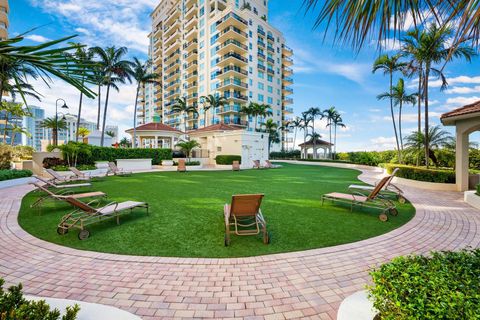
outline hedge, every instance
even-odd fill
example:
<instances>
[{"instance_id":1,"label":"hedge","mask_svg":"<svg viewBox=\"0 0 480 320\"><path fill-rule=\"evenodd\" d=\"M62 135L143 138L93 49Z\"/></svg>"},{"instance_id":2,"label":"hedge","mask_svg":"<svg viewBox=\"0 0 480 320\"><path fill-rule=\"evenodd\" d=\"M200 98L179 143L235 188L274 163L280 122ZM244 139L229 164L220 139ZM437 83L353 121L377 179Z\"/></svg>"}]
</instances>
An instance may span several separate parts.
<instances>
[{"instance_id":1,"label":"hedge","mask_svg":"<svg viewBox=\"0 0 480 320\"><path fill-rule=\"evenodd\" d=\"M382 151L380 152L376 151L372 151L340 153L337 154L337 159L340 160L346 161L351 163L372 166L377 166L381 163L385 163L396 162L396 151L390 151Z\"/></svg>"},{"instance_id":2,"label":"hedge","mask_svg":"<svg viewBox=\"0 0 480 320\"><path fill-rule=\"evenodd\" d=\"M387 173L391 174L395 168L400 168L395 176L402 178L414 180L427 182L442 183L455 183L456 180L455 171L450 169L428 169L421 167L393 164L382 164L381 166L386 167Z\"/></svg>"},{"instance_id":3,"label":"hedge","mask_svg":"<svg viewBox=\"0 0 480 320\"><path fill-rule=\"evenodd\" d=\"M466 250L458 252L434 252L428 257L415 255L396 258L389 262L370 272L374 284L368 287L369 295L373 302L375 308L380 312L379 317L383 320L395 320L418 319L432 320L445 319L454 320L479 319L480 301L480 249L470 251Z\"/></svg>"},{"instance_id":4,"label":"hedge","mask_svg":"<svg viewBox=\"0 0 480 320\"><path fill-rule=\"evenodd\" d=\"M216 164L221 165L232 165L233 163L233 161L239 161L240 164L241 162L241 156L239 155L219 155L215 158Z\"/></svg>"},{"instance_id":5,"label":"hedge","mask_svg":"<svg viewBox=\"0 0 480 320\"><path fill-rule=\"evenodd\" d=\"M111 162L120 159L152 159L152 165L160 165L162 160L172 160L172 149L149 149L137 148L133 149L104 147L90 146L90 154L83 153L78 155L77 164L84 165L89 165L93 164L97 161L107 161Z\"/></svg>"},{"instance_id":6,"label":"hedge","mask_svg":"<svg viewBox=\"0 0 480 320\"><path fill-rule=\"evenodd\" d=\"M0 170L0 181L10 180L20 178L28 177L32 176L32 172L29 170Z\"/></svg>"},{"instance_id":7,"label":"hedge","mask_svg":"<svg viewBox=\"0 0 480 320\"><path fill-rule=\"evenodd\" d=\"M348 164L352 162L344 161L345 160L340 160L322 159L299 159L299 161L312 162L322 162L339 163L344 163Z\"/></svg>"},{"instance_id":8,"label":"hedge","mask_svg":"<svg viewBox=\"0 0 480 320\"><path fill-rule=\"evenodd\" d=\"M22 286L21 284L8 288L8 290L3 290L4 280L0 278L0 319L4 319L6 320L13 319L24 320L29 319L68 320L75 320L80 310L80 306L76 304L73 306L67 306L62 316L61 313L58 309L51 310L49 305L43 300L36 301L28 300L23 297Z\"/></svg>"},{"instance_id":9,"label":"hedge","mask_svg":"<svg viewBox=\"0 0 480 320\"><path fill-rule=\"evenodd\" d=\"M300 150L295 150L291 151L273 152L270 153L270 159L275 160L294 159L299 159L301 158L301 154Z\"/></svg>"}]
</instances>

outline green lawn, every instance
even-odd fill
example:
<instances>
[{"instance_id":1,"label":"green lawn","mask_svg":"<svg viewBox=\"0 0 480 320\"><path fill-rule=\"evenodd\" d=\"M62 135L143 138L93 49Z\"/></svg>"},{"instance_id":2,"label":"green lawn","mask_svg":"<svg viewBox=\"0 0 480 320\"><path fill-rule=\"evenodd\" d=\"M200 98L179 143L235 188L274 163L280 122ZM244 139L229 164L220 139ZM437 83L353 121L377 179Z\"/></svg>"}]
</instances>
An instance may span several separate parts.
<instances>
[{"instance_id":1,"label":"green lawn","mask_svg":"<svg viewBox=\"0 0 480 320\"><path fill-rule=\"evenodd\" d=\"M91 234L87 240L81 241L77 238L78 230L73 230L64 236L57 235L56 228L62 215L71 210L67 204L49 201L44 204L41 215L37 210L29 207L38 195L32 192L24 198L19 217L19 224L32 235L51 242L79 249L123 254L189 257L240 257L302 250L330 246L357 241L379 235L399 227L411 219L415 211L411 204L400 205L398 217L389 216L389 221L384 223L378 219L378 211L362 210L351 213L348 207L335 206L327 202L322 206L320 200L321 194L336 191L346 191L349 184L358 182L359 171L317 166L283 164L283 168L266 170L249 170L238 172L189 172L184 174L175 172L137 174L129 177L111 177L104 181L94 182L93 189L106 192L111 200L120 201L129 200L146 201L151 205L150 216L139 210L123 217L118 227L113 219L88 227ZM265 193L262 209L272 236L271 245L264 245L260 237L233 236L230 247L224 247L223 205L230 200L232 194Z\"/></svg>"}]
</instances>

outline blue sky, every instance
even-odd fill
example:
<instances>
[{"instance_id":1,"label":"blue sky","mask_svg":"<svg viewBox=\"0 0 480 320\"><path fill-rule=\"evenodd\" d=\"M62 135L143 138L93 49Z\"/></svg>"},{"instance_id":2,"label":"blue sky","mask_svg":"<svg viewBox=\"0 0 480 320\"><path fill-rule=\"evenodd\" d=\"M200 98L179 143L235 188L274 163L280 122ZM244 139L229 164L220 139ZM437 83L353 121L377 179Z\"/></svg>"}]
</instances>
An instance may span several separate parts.
<instances>
[{"instance_id":1,"label":"blue sky","mask_svg":"<svg viewBox=\"0 0 480 320\"><path fill-rule=\"evenodd\" d=\"M332 45L329 34L324 42L324 29L312 30L314 14L305 15L300 7L303 0L270 0L270 22L284 33L288 44L294 51L294 112L298 114L310 107L326 108L333 106L340 110L347 128L338 133L338 151L363 150L380 150L393 148L394 138L387 101L376 101L376 95L388 90L388 79L380 74L371 74L371 64L379 54L374 43L357 54L347 46ZM146 57L150 23L149 14L159 0L93 0L87 1L65 0L10 0L11 12L10 17L11 23L10 34L17 34L38 27L28 35L29 42L33 43L78 33L78 41L91 46L95 45L104 46L112 45L129 47L129 56ZM448 91L440 92L438 83L431 82L431 123L439 124L439 114L480 99L479 57L475 57L471 64L464 61L455 61L449 64L445 70L449 83ZM135 90L133 86L124 86L119 93L113 93L107 123L119 125L121 131L131 127ZM57 80L49 88L40 82L36 84L44 98L37 104L45 108L50 115L54 112L54 101L59 97L66 99L72 113L76 113L79 93ZM406 105L403 126L405 135L416 128L416 108ZM95 101L91 100L85 103L85 118L95 120ZM326 140L328 135L323 123L317 121L317 128ZM415 84L412 80L405 80L413 92ZM472 137L478 141L480 135L476 134ZM392 43L386 47L396 46Z\"/></svg>"}]
</instances>

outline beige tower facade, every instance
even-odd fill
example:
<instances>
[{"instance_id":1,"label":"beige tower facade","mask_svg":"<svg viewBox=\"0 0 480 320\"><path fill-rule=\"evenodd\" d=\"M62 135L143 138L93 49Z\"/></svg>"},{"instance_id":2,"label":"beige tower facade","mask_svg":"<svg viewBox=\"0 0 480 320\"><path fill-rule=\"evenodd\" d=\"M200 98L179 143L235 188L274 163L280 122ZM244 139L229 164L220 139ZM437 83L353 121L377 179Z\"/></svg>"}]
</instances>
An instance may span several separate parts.
<instances>
[{"instance_id":1,"label":"beige tower facade","mask_svg":"<svg viewBox=\"0 0 480 320\"><path fill-rule=\"evenodd\" d=\"M253 102L270 105L273 114L271 118L281 127L293 110L290 106L294 101L289 97L294 91L289 87L293 82L292 77L293 52L285 44L285 40L281 32L268 23L268 0L162 0L151 15L152 23L152 31L150 35L150 57L153 63L152 71L161 74L162 82L145 86L138 110L138 123L160 122L182 130L192 130L220 123L241 125L252 129L267 119L258 118L255 126L253 117L248 117L240 113L241 107ZM228 104L215 110L209 110L205 112L201 97L209 94L220 95L227 100ZM171 110L178 98L186 98L188 105L197 107L198 114L191 114L186 117ZM272 149L280 149L279 144Z\"/></svg>"},{"instance_id":2,"label":"beige tower facade","mask_svg":"<svg viewBox=\"0 0 480 320\"><path fill-rule=\"evenodd\" d=\"M9 5L8 0L0 0L0 39L7 39L8 37L8 33L9 21L8 17L9 9Z\"/></svg>"}]
</instances>

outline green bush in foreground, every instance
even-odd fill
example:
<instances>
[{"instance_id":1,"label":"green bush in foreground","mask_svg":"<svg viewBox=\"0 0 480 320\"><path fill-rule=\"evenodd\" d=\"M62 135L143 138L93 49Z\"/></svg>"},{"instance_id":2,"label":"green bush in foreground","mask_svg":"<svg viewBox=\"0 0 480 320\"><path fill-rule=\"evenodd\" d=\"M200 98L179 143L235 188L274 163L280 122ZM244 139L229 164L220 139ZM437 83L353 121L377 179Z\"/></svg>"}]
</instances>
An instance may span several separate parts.
<instances>
[{"instance_id":1,"label":"green bush in foreground","mask_svg":"<svg viewBox=\"0 0 480 320\"><path fill-rule=\"evenodd\" d=\"M10 287L6 292L3 289L4 280L0 278L0 320L31 320L36 319L55 320L59 319L64 320L75 320L80 309L78 305L74 305L73 307L67 307L64 315L60 317L61 313L58 309L50 310L50 306L43 300L37 301L28 301L23 296L22 289L22 285L14 286Z\"/></svg>"},{"instance_id":2,"label":"green bush in foreground","mask_svg":"<svg viewBox=\"0 0 480 320\"><path fill-rule=\"evenodd\" d=\"M0 170L0 181L15 179L20 178L28 177L32 176L32 172L29 170Z\"/></svg>"},{"instance_id":3,"label":"green bush in foreground","mask_svg":"<svg viewBox=\"0 0 480 320\"><path fill-rule=\"evenodd\" d=\"M201 162L199 161L186 161L185 164L187 166L197 166L201 165ZM173 162L173 166L178 166L178 162L174 161Z\"/></svg>"},{"instance_id":4,"label":"green bush in foreground","mask_svg":"<svg viewBox=\"0 0 480 320\"><path fill-rule=\"evenodd\" d=\"M402 178L420 181L439 183L455 183L456 179L455 175L455 171L450 169L428 169L421 167L393 164L383 164L382 166L387 169L387 173L391 174L395 168L400 168L395 176Z\"/></svg>"},{"instance_id":5,"label":"green bush in foreground","mask_svg":"<svg viewBox=\"0 0 480 320\"><path fill-rule=\"evenodd\" d=\"M218 155L215 159L216 163L219 165L232 165L233 163L233 161L239 161L240 164L241 162L241 156L239 155Z\"/></svg>"},{"instance_id":6,"label":"green bush in foreground","mask_svg":"<svg viewBox=\"0 0 480 320\"><path fill-rule=\"evenodd\" d=\"M272 152L270 154L270 159L276 160L289 159L300 159L301 157L301 151L299 150L292 150L294 151L290 151Z\"/></svg>"},{"instance_id":7,"label":"green bush in foreground","mask_svg":"<svg viewBox=\"0 0 480 320\"><path fill-rule=\"evenodd\" d=\"M480 248L473 251L449 252L433 252L430 257L416 256L398 257L370 272L374 284L368 288L370 297L374 303L374 307L379 311L381 320L403 320L409 319L436 320L440 319L459 320L467 320L480 319Z\"/></svg>"},{"instance_id":8,"label":"green bush in foreground","mask_svg":"<svg viewBox=\"0 0 480 320\"><path fill-rule=\"evenodd\" d=\"M95 170L97 166L93 165L77 165L76 168L81 171L90 170ZM69 166L67 165L59 165L57 166L53 166L52 169L56 171L70 171Z\"/></svg>"}]
</instances>

